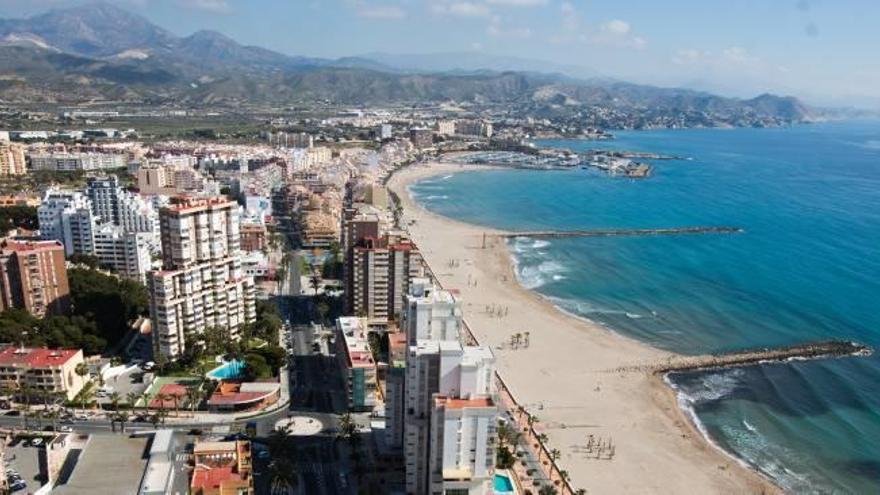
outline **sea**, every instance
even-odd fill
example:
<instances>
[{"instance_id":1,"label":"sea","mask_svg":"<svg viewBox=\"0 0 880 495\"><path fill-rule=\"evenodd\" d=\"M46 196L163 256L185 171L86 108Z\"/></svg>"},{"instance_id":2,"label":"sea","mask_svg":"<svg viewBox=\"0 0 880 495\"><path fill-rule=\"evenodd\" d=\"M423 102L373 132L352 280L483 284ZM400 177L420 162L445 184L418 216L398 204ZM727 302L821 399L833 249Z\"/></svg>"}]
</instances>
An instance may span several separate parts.
<instances>
[{"instance_id":1,"label":"sea","mask_svg":"<svg viewBox=\"0 0 880 495\"><path fill-rule=\"evenodd\" d=\"M792 344L823 339L847 339L880 348L880 121L850 121L765 129L702 129L617 132L613 141L557 140L536 142L538 146L576 150L601 149L630 150L678 156L675 160L653 160L654 176L643 180L612 177L600 171L579 169L560 171L489 170L432 177L411 185L411 195L433 212L470 223L512 230L558 229L655 228L690 226L731 226L745 229L739 234L547 239L516 238L509 242L519 281L565 310L663 349L692 354ZM880 494L880 355L866 357L790 362L714 372L670 375L667 380L677 389L680 403L716 447L767 475L791 493Z\"/></svg>"}]
</instances>

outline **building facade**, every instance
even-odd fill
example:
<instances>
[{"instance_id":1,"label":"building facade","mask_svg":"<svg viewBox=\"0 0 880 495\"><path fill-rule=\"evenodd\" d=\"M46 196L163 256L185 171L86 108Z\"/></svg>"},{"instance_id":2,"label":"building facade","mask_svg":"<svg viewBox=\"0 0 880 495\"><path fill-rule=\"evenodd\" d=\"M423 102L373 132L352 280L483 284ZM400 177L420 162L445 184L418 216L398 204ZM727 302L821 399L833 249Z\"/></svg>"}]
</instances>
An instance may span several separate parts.
<instances>
[{"instance_id":1,"label":"building facade","mask_svg":"<svg viewBox=\"0 0 880 495\"><path fill-rule=\"evenodd\" d=\"M363 318L351 317L342 317L337 319L336 340L337 351L336 355L345 376L346 391L349 409L355 411L369 411L377 404L378 388L376 376L377 372L376 365L370 347L366 322Z\"/></svg>"},{"instance_id":2,"label":"building facade","mask_svg":"<svg viewBox=\"0 0 880 495\"><path fill-rule=\"evenodd\" d=\"M27 348L11 346L0 351L0 386L13 390L29 389L33 391L55 394L68 400L73 399L80 391L88 380L88 376L81 376L76 373L77 365L84 363L83 350L66 350L38 348Z\"/></svg>"},{"instance_id":3,"label":"building facade","mask_svg":"<svg viewBox=\"0 0 880 495\"><path fill-rule=\"evenodd\" d=\"M80 254L86 254L90 255L94 253L94 232L96 224L96 219L92 209L91 200L84 194L80 192L51 189L46 192L38 209L38 218L41 238L45 240L57 240L64 244L65 255Z\"/></svg>"},{"instance_id":4,"label":"building facade","mask_svg":"<svg viewBox=\"0 0 880 495\"><path fill-rule=\"evenodd\" d=\"M69 286L64 256L64 246L58 241L22 241L6 239L0 242L0 311L10 308L24 309L33 315L40 318L48 314L61 315L67 313L70 307Z\"/></svg>"},{"instance_id":5,"label":"building facade","mask_svg":"<svg viewBox=\"0 0 880 495\"><path fill-rule=\"evenodd\" d=\"M407 299L404 322L409 346L406 356L403 418L406 479L406 492L412 494L463 494L474 495L491 493L491 482L494 472L498 409L494 397L494 357L488 347L462 345L460 332L462 328L461 305L451 293L434 288L422 280L416 280ZM401 417L388 417L391 423L401 421Z\"/></svg>"},{"instance_id":6,"label":"building facade","mask_svg":"<svg viewBox=\"0 0 880 495\"><path fill-rule=\"evenodd\" d=\"M94 254L98 259L101 265L110 268L119 275L146 283L146 273L151 269L150 244L151 234L125 231L122 227L108 223L96 227L94 238Z\"/></svg>"},{"instance_id":7,"label":"building facade","mask_svg":"<svg viewBox=\"0 0 880 495\"><path fill-rule=\"evenodd\" d=\"M253 279L243 274L240 248L239 213L236 203L220 198L203 199L185 198L160 210L163 270L151 272L147 276L151 300L150 306L154 340L154 352L168 358L176 357L186 349L188 339L197 341L200 333L207 327L220 327L228 330L230 340L237 340L240 327L255 320L255 291Z\"/></svg>"},{"instance_id":8,"label":"building facade","mask_svg":"<svg viewBox=\"0 0 880 495\"><path fill-rule=\"evenodd\" d=\"M0 140L0 176L9 176L22 175L27 172L25 149L23 145L6 141Z\"/></svg>"},{"instance_id":9,"label":"building facade","mask_svg":"<svg viewBox=\"0 0 880 495\"><path fill-rule=\"evenodd\" d=\"M382 325L399 318L403 306L404 296L408 293L411 280L423 275L423 265L421 255L413 243L406 239L402 239L394 235L386 235L379 239L367 238L352 250L352 309L355 315L367 317L371 325Z\"/></svg>"}]
</instances>

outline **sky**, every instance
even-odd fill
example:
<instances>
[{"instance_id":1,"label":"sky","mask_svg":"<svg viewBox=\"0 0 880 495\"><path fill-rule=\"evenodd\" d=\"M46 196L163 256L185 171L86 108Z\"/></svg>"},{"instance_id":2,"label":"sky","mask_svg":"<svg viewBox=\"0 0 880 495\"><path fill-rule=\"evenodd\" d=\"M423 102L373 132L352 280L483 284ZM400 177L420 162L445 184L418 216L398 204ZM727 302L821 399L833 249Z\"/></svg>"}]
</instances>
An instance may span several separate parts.
<instances>
[{"instance_id":1,"label":"sky","mask_svg":"<svg viewBox=\"0 0 880 495\"><path fill-rule=\"evenodd\" d=\"M117 4L138 13L176 34L185 35L201 29L215 29L242 43L263 46L286 54L334 58L375 52L414 54L449 52L468 52L519 57L582 67L602 75L639 83L688 87L744 97L770 92L795 95L817 104L880 107L880 0L400 0L113 0ZM79 0L0 0L0 17L26 17L53 8L84 3Z\"/></svg>"}]
</instances>

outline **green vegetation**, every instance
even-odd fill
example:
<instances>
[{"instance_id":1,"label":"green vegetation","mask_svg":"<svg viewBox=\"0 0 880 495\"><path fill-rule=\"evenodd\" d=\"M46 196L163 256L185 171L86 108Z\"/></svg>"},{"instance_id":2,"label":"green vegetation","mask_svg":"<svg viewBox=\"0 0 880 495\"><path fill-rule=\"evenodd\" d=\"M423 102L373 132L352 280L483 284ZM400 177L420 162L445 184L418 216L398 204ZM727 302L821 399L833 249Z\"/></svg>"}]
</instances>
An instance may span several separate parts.
<instances>
[{"instance_id":1,"label":"green vegetation","mask_svg":"<svg viewBox=\"0 0 880 495\"><path fill-rule=\"evenodd\" d=\"M131 321L147 311L147 297L145 289L136 282L118 279L90 269L74 268L69 271L71 298L73 309L71 315L54 315L39 319L20 309L8 309L0 314L0 341L25 344L31 346L44 346L62 348L82 348L85 354L98 354L118 344L126 335Z\"/></svg>"},{"instance_id":2,"label":"green vegetation","mask_svg":"<svg viewBox=\"0 0 880 495\"><path fill-rule=\"evenodd\" d=\"M36 207L26 206L11 206L0 208L0 227L4 232L16 228L22 228L30 230L34 230L38 228L37 210Z\"/></svg>"},{"instance_id":3,"label":"green vegetation","mask_svg":"<svg viewBox=\"0 0 880 495\"><path fill-rule=\"evenodd\" d=\"M378 362L388 362L389 344L389 338L386 332L379 333L377 332L370 332L368 335L368 341L371 352L375 361Z\"/></svg>"},{"instance_id":4,"label":"green vegetation","mask_svg":"<svg viewBox=\"0 0 880 495\"><path fill-rule=\"evenodd\" d=\"M102 338L112 347L125 337L129 327L129 323L138 317L147 314L149 305L149 298L146 288L136 281L117 278L92 269L72 268L68 271L72 308L73 316L81 316L94 321L98 336Z\"/></svg>"}]
</instances>

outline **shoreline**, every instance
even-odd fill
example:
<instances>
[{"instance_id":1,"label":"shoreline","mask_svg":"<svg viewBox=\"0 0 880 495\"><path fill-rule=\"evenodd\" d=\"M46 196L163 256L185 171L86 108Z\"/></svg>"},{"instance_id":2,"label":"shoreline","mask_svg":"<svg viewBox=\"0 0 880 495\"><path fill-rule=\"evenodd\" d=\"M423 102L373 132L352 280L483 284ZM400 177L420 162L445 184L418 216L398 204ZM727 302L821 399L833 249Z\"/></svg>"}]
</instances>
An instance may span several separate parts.
<instances>
[{"instance_id":1,"label":"shoreline","mask_svg":"<svg viewBox=\"0 0 880 495\"><path fill-rule=\"evenodd\" d=\"M540 428L549 437L549 446L563 452L558 464L570 473L572 486L597 493L782 493L781 489L762 473L709 440L692 417L680 405L678 392L666 383L665 375L637 372L614 372L618 367L657 363L679 356L618 333L588 319L562 310L541 294L523 287L516 276L514 259L504 241L493 236L482 250L482 234L500 234L502 230L463 223L430 212L411 198L407 186L419 180L443 174L505 168L494 166L435 163L411 165L392 174L387 183L400 199L402 225L410 234L441 285L460 291L468 325L483 345L490 346L497 357L496 369L530 412L540 417ZM613 462L588 458L579 449L588 434L611 440L619 447ZM505 345L511 334L529 330L532 340L528 348L510 349ZM509 316L499 317L480 309L495 303L505 307Z\"/></svg>"}]
</instances>

